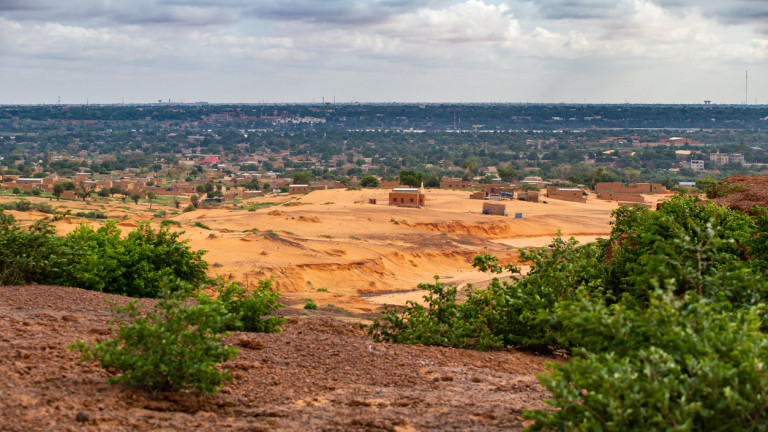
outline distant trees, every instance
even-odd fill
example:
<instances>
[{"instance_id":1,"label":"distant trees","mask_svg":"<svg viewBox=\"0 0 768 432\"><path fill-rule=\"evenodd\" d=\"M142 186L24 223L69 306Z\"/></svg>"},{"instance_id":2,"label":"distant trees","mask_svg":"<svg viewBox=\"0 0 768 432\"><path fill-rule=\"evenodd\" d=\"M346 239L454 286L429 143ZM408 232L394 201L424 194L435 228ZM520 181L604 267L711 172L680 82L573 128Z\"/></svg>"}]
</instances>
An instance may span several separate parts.
<instances>
[{"instance_id":1,"label":"distant trees","mask_svg":"<svg viewBox=\"0 0 768 432\"><path fill-rule=\"evenodd\" d=\"M146 198L149 202L149 209L153 208L152 207L152 203L156 198L156 193L153 191L146 191L145 194Z\"/></svg>"},{"instance_id":2,"label":"distant trees","mask_svg":"<svg viewBox=\"0 0 768 432\"><path fill-rule=\"evenodd\" d=\"M138 204L138 202L141 197L141 195L137 193L133 193L130 198L134 201L135 204Z\"/></svg>"},{"instance_id":3,"label":"distant trees","mask_svg":"<svg viewBox=\"0 0 768 432\"><path fill-rule=\"evenodd\" d=\"M308 184L313 181L315 177L313 173L309 171L303 171L299 172L293 172L292 177L293 184Z\"/></svg>"},{"instance_id":4,"label":"distant trees","mask_svg":"<svg viewBox=\"0 0 768 432\"><path fill-rule=\"evenodd\" d=\"M58 201L65 190L64 185L61 183L54 183L52 191L53 195L57 200Z\"/></svg>"},{"instance_id":5,"label":"distant trees","mask_svg":"<svg viewBox=\"0 0 768 432\"><path fill-rule=\"evenodd\" d=\"M507 182L512 182L518 179L519 171L512 166L503 166L501 167L497 167L497 172L499 177L502 181Z\"/></svg>"},{"instance_id":6,"label":"distant trees","mask_svg":"<svg viewBox=\"0 0 768 432\"><path fill-rule=\"evenodd\" d=\"M88 197L92 194L95 187L86 187L86 185L82 182L80 182L75 191L75 196L78 198L83 199L81 200L86 201Z\"/></svg>"},{"instance_id":7,"label":"distant trees","mask_svg":"<svg viewBox=\"0 0 768 432\"><path fill-rule=\"evenodd\" d=\"M413 170L402 170L399 175L400 184L407 185L412 187L416 187L420 186L424 179L424 174Z\"/></svg>"},{"instance_id":8,"label":"distant trees","mask_svg":"<svg viewBox=\"0 0 768 432\"><path fill-rule=\"evenodd\" d=\"M379 186L379 181L376 177L369 175L364 177L363 177L360 182L360 186L363 187L370 188L374 188Z\"/></svg>"}]
</instances>

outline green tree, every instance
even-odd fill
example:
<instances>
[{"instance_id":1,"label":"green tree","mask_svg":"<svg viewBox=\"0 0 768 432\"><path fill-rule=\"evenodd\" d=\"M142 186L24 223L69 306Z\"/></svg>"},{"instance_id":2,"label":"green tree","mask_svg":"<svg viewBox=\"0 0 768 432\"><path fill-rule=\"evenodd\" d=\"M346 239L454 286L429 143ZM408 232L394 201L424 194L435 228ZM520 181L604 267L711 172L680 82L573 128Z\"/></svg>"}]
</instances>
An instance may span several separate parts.
<instances>
[{"instance_id":1,"label":"green tree","mask_svg":"<svg viewBox=\"0 0 768 432\"><path fill-rule=\"evenodd\" d=\"M369 188L375 188L379 186L379 180L375 177L370 175L362 178L360 182L360 186L362 187Z\"/></svg>"},{"instance_id":2,"label":"green tree","mask_svg":"<svg viewBox=\"0 0 768 432\"><path fill-rule=\"evenodd\" d=\"M133 193L130 198L134 201L135 204L138 204L138 202L141 197L141 195L137 193Z\"/></svg>"},{"instance_id":3,"label":"green tree","mask_svg":"<svg viewBox=\"0 0 768 432\"><path fill-rule=\"evenodd\" d=\"M64 187L65 186L61 183L54 183L52 191L53 195L57 200L58 201L62 195L65 190Z\"/></svg>"},{"instance_id":4,"label":"green tree","mask_svg":"<svg viewBox=\"0 0 768 432\"><path fill-rule=\"evenodd\" d=\"M402 170L399 175L399 179L401 184L406 185L413 187L419 187L424 179L424 174L413 170Z\"/></svg>"},{"instance_id":5,"label":"green tree","mask_svg":"<svg viewBox=\"0 0 768 432\"><path fill-rule=\"evenodd\" d=\"M149 208L151 211L152 206L152 202L156 199L156 195L154 191L145 191L145 194L146 198L149 202Z\"/></svg>"},{"instance_id":6,"label":"green tree","mask_svg":"<svg viewBox=\"0 0 768 432\"><path fill-rule=\"evenodd\" d=\"M152 310L142 314L133 300L126 306L111 305L111 310L119 316L114 321L117 325L117 334L115 338L89 344L79 339L68 348L81 354L81 361L95 360L100 362L103 368L120 372L119 376L110 378L110 381L143 386L160 391L174 391L192 389L202 393L213 393L227 381L232 381L228 371L216 369L218 364L235 357L239 350L227 346L222 340L223 327L234 320L221 303L215 302L198 305L186 305L187 292L183 289L174 291L166 288L162 297Z\"/></svg>"},{"instance_id":7,"label":"green tree","mask_svg":"<svg viewBox=\"0 0 768 432\"><path fill-rule=\"evenodd\" d=\"M518 179L519 173L514 167L510 166L504 167L497 167L498 176L505 182L512 182Z\"/></svg>"},{"instance_id":8,"label":"green tree","mask_svg":"<svg viewBox=\"0 0 768 432\"><path fill-rule=\"evenodd\" d=\"M292 174L292 180L293 184L308 184L315 179L313 172L307 171L302 171L300 172L296 172Z\"/></svg>"}]
</instances>

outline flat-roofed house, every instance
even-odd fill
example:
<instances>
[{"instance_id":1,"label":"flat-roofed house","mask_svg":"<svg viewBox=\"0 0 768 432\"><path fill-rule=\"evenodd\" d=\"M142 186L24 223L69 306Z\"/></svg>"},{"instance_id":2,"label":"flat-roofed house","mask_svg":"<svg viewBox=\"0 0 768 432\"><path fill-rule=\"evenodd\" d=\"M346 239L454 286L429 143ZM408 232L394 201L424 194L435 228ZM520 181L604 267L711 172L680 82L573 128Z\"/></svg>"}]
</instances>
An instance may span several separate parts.
<instances>
[{"instance_id":1,"label":"flat-roofed house","mask_svg":"<svg viewBox=\"0 0 768 432\"><path fill-rule=\"evenodd\" d=\"M420 188L393 188L389 195L389 204L392 205L408 207L420 207L425 205L426 199L426 195L423 186Z\"/></svg>"}]
</instances>

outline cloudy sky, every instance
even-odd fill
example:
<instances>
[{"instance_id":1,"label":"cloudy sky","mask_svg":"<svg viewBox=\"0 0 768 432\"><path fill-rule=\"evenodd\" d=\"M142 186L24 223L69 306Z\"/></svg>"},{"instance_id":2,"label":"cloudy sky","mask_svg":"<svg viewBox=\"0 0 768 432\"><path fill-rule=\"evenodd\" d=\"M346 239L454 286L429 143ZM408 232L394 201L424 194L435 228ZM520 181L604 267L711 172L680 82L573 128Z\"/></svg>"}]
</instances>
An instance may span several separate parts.
<instances>
[{"instance_id":1,"label":"cloudy sky","mask_svg":"<svg viewBox=\"0 0 768 432\"><path fill-rule=\"evenodd\" d=\"M157 100L227 102L318 102L322 100L342 102L449 102L700 103L707 98L715 103L744 103L746 70L749 74L748 103L768 104L768 0L0 0L0 104L22 103L76 103L143 103Z\"/></svg>"}]
</instances>

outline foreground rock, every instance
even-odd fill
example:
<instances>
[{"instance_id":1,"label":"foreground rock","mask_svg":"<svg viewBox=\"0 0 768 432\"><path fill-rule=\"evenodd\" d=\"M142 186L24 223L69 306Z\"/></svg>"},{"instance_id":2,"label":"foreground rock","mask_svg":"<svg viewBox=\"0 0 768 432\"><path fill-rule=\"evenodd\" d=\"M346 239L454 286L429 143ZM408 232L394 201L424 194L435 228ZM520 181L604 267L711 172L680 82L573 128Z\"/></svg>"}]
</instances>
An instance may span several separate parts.
<instances>
[{"instance_id":1,"label":"foreground rock","mask_svg":"<svg viewBox=\"0 0 768 432\"><path fill-rule=\"evenodd\" d=\"M237 357L225 364L235 378L218 395L198 396L190 393L154 394L139 389L106 383L109 375L94 363L82 364L65 347L78 338L88 340L108 338L110 313L103 294L72 288L41 286L0 287L0 362L4 370L0 377L0 431L85 430L359 430L518 430L522 428L521 410L542 407L548 394L535 378L549 358L513 351L487 353L441 348L373 343L358 325L323 316L291 316L282 334L234 333L227 341L241 350ZM122 304L130 299L116 298Z\"/></svg>"}]
</instances>

